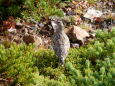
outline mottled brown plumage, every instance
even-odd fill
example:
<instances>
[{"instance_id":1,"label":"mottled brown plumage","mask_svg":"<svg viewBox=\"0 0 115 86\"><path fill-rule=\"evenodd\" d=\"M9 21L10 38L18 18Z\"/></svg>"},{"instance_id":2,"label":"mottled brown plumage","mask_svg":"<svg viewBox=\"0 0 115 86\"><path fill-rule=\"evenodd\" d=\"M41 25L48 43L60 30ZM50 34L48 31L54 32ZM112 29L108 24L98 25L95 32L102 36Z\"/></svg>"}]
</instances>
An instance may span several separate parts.
<instances>
[{"instance_id":1,"label":"mottled brown plumage","mask_svg":"<svg viewBox=\"0 0 115 86\"><path fill-rule=\"evenodd\" d=\"M69 38L68 38L63 29L64 29L64 26L61 20L59 19L54 19L56 20L52 20L51 23L54 30L54 34L52 38L53 46L53 48L60 61L60 63L63 67L65 60L66 56L67 57L70 46Z\"/></svg>"}]
</instances>

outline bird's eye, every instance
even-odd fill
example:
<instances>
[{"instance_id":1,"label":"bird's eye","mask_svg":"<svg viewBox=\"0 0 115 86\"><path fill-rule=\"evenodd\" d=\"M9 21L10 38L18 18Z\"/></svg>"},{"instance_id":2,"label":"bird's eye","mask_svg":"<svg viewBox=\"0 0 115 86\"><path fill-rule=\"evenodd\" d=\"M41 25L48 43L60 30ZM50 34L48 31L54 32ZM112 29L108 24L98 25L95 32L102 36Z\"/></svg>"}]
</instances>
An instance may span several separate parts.
<instances>
[{"instance_id":1,"label":"bird's eye","mask_svg":"<svg viewBox=\"0 0 115 86\"><path fill-rule=\"evenodd\" d=\"M61 22L56 22L59 23Z\"/></svg>"}]
</instances>

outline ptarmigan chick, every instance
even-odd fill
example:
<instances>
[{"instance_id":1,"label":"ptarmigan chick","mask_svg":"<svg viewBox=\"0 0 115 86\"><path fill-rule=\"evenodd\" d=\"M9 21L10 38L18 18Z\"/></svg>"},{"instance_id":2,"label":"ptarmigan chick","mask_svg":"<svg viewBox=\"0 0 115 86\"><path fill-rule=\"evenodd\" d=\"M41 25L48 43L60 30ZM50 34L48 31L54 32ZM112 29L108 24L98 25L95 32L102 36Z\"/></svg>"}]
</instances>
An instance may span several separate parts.
<instances>
[{"instance_id":1,"label":"ptarmigan chick","mask_svg":"<svg viewBox=\"0 0 115 86\"><path fill-rule=\"evenodd\" d=\"M63 66L65 62L65 58L67 57L70 46L70 42L68 37L65 33L64 30L64 26L61 19L57 18L59 19L52 20L51 23L54 30L54 33L52 38L53 48L55 52L56 55L58 56L61 66Z\"/></svg>"}]
</instances>

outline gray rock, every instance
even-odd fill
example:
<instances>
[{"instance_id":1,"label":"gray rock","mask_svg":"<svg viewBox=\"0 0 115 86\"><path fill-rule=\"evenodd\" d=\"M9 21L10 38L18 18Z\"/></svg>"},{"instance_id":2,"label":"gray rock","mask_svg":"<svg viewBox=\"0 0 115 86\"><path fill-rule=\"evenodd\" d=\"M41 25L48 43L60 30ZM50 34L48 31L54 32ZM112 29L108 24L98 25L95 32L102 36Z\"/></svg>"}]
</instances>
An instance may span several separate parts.
<instances>
[{"instance_id":1,"label":"gray rock","mask_svg":"<svg viewBox=\"0 0 115 86\"><path fill-rule=\"evenodd\" d=\"M89 19L92 20L96 17L101 17L103 14L101 11L97 10L94 8L89 8L85 14L84 13L84 17Z\"/></svg>"},{"instance_id":2,"label":"gray rock","mask_svg":"<svg viewBox=\"0 0 115 86\"><path fill-rule=\"evenodd\" d=\"M22 23L18 22L16 22L16 29L21 29L24 25Z\"/></svg>"},{"instance_id":3,"label":"gray rock","mask_svg":"<svg viewBox=\"0 0 115 86\"><path fill-rule=\"evenodd\" d=\"M71 47L74 48L79 48L81 46L77 43L71 43Z\"/></svg>"}]
</instances>

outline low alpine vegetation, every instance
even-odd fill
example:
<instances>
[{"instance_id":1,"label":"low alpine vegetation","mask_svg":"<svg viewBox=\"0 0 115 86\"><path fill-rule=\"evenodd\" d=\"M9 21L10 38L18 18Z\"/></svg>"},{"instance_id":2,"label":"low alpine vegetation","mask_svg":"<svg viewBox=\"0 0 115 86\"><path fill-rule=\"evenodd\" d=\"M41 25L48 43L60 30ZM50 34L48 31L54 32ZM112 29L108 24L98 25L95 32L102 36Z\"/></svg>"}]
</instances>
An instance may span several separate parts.
<instances>
[{"instance_id":1,"label":"low alpine vegetation","mask_svg":"<svg viewBox=\"0 0 115 86\"><path fill-rule=\"evenodd\" d=\"M35 86L33 85L42 86L82 86L80 85L85 86L114 86L115 82L114 80L115 76L115 46L114 48L115 42L115 29L111 29L113 30L110 32L99 30L96 33L96 40L92 42L88 45L84 47L82 47L78 49L70 49L70 51L68 57L67 56L65 67L62 67L58 66L58 60L56 56L52 50L42 49L38 49L38 51L34 52L34 46L32 45L18 44L20 45L13 44L8 48L2 45L0 45L0 71L2 78L6 79L9 81L10 85L14 85L19 84L23 86Z\"/></svg>"}]
</instances>

